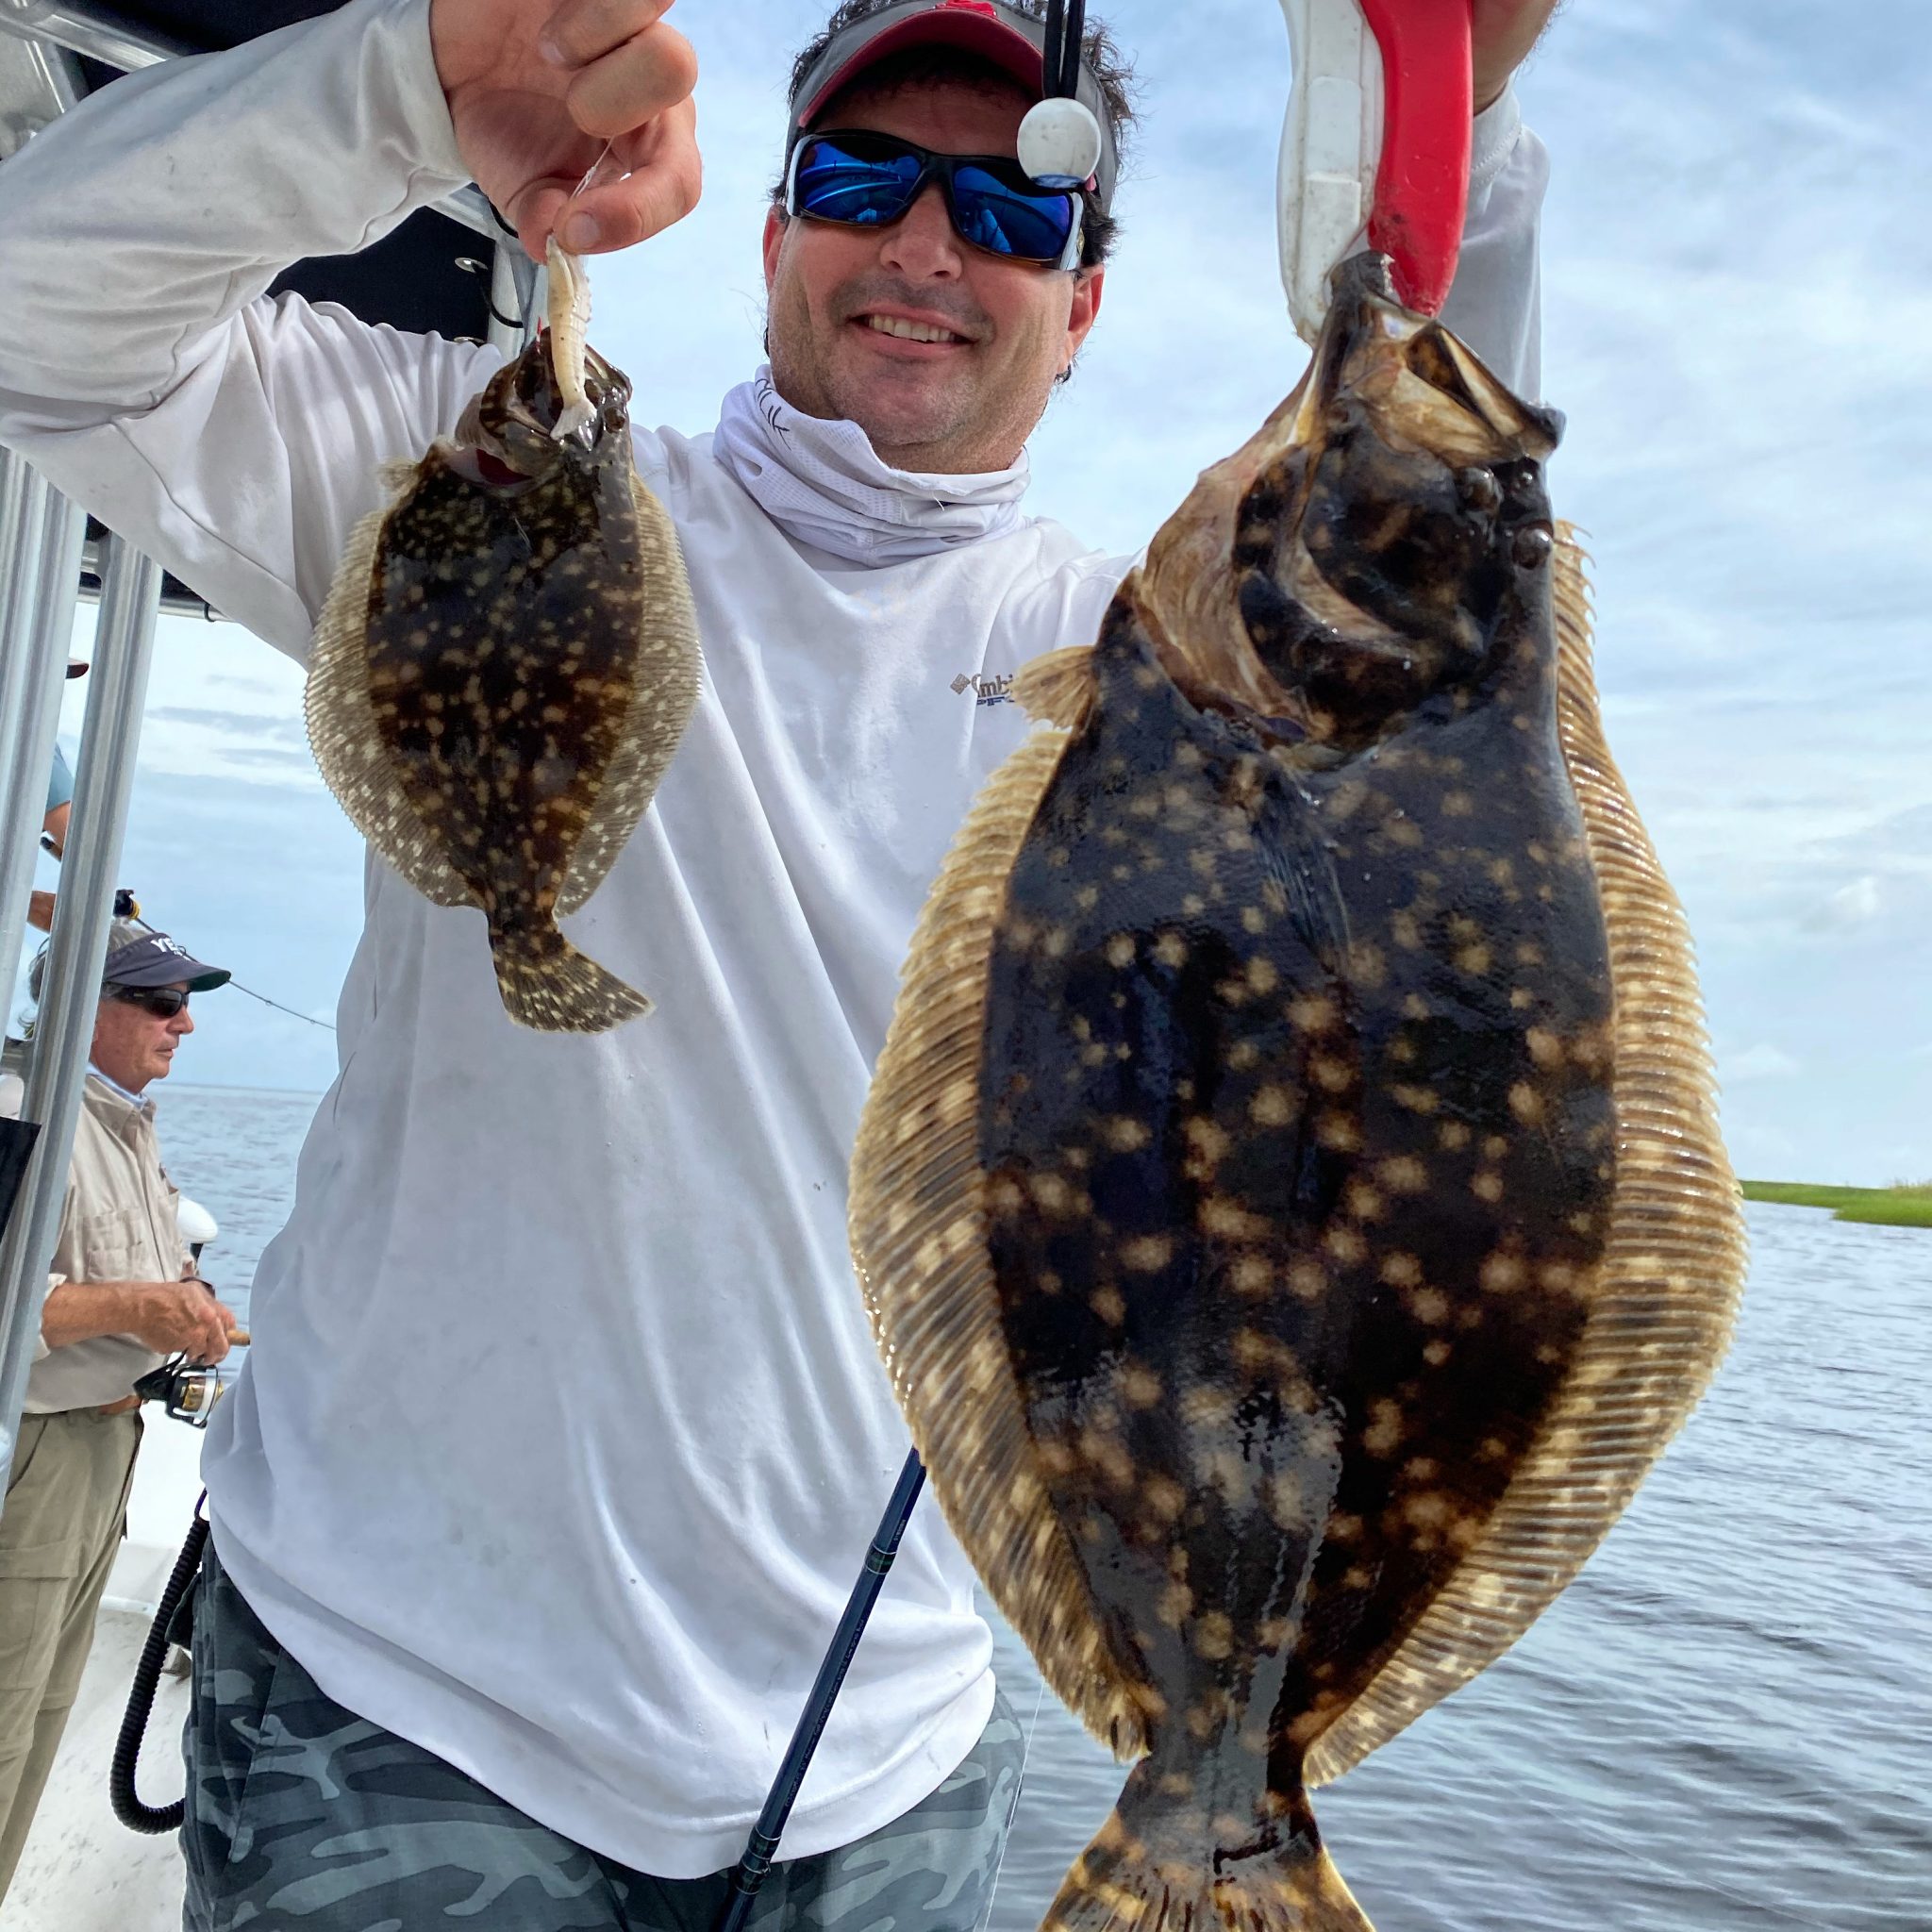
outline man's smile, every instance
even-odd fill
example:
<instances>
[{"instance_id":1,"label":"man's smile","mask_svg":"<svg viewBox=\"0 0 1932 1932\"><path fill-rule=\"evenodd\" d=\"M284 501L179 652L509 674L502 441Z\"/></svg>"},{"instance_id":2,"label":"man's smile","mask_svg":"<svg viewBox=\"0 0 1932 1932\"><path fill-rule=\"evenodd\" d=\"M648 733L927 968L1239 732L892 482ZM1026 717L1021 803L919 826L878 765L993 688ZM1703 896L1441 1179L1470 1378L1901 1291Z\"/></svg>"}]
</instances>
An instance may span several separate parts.
<instances>
[{"instance_id":1,"label":"man's smile","mask_svg":"<svg viewBox=\"0 0 1932 1932\"><path fill-rule=\"evenodd\" d=\"M870 308L853 317L853 325L866 331L874 345L891 357L924 360L974 345L970 337L932 311L911 312L896 308Z\"/></svg>"}]
</instances>

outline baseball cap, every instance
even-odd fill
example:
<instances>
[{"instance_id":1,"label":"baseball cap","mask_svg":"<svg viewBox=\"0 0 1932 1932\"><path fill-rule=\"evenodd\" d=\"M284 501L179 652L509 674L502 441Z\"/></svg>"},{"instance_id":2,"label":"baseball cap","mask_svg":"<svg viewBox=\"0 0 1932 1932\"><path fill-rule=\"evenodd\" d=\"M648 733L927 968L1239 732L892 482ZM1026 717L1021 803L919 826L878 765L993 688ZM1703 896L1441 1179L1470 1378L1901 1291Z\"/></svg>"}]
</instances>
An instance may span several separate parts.
<instances>
[{"instance_id":1,"label":"baseball cap","mask_svg":"<svg viewBox=\"0 0 1932 1932\"><path fill-rule=\"evenodd\" d=\"M951 46L996 64L1038 98L1044 95L1045 25L1000 0L898 0L837 33L801 80L792 97L787 154L834 97L878 61L915 47ZM1115 130L1099 80L1083 58L1076 97L1093 112L1102 131L1102 154L1095 175L1095 197L1103 213L1109 209L1120 169Z\"/></svg>"},{"instance_id":2,"label":"baseball cap","mask_svg":"<svg viewBox=\"0 0 1932 1932\"><path fill-rule=\"evenodd\" d=\"M168 934L151 931L129 921L113 921L102 976L104 986L140 989L167 987L185 983L192 992L208 991L229 981L231 973L198 960Z\"/></svg>"}]
</instances>

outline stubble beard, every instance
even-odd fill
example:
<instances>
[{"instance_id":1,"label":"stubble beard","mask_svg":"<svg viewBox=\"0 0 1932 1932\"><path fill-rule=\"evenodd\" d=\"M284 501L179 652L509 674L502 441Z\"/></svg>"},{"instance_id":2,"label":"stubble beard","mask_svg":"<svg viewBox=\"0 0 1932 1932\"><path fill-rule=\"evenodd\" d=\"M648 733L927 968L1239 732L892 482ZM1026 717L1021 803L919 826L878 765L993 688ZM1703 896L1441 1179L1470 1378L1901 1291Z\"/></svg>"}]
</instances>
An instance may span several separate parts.
<instances>
[{"instance_id":1,"label":"stubble beard","mask_svg":"<svg viewBox=\"0 0 1932 1932\"><path fill-rule=\"evenodd\" d=\"M785 400L807 415L824 420L854 422L865 431L878 458L891 467L920 474L978 474L1004 469L1015 461L1045 404L1029 410L1025 399L1004 395L970 365L940 380L919 365L860 373L838 354L846 317L894 296L872 277L835 291L824 324L817 324L801 291L782 280L773 296L768 318L768 350L774 386ZM959 323L983 341L991 326L984 317L959 314ZM933 300L903 291L895 297L903 306L931 308Z\"/></svg>"}]
</instances>

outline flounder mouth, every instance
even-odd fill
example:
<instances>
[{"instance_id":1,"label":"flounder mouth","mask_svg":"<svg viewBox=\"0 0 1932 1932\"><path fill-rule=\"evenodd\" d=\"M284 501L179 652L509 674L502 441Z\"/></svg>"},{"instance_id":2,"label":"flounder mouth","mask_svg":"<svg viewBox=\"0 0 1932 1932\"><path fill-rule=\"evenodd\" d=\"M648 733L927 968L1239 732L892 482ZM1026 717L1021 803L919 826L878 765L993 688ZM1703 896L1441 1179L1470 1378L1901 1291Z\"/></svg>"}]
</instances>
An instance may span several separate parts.
<instances>
[{"instance_id":1,"label":"flounder mouth","mask_svg":"<svg viewBox=\"0 0 1932 1932\"><path fill-rule=\"evenodd\" d=\"M1407 309L1395 293L1389 258L1369 252L1347 258L1331 275L1332 303L1300 393L1302 405L1290 428L1290 441L1313 448L1328 440L1323 413L1350 397L1360 402L1391 447L1429 453L1447 464L1544 462L1561 441L1562 415L1517 397L1440 320Z\"/></svg>"},{"instance_id":2,"label":"flounder mouth","mask_svg":"<svg viewBox=\"0 0 1932 1932\"><path fill-rule=\"evenodd\" d=\"M1335 271L1329 313L1304 380L1245 448L1204 475L1193 494L1154 540L1146 564L1125 587L1168 671L1195 702L1240 714L1276 740L1359 738L1486 658L1521 574L1546 563L1554 540L1541 468L1560 437L1560 416L1519 398L1440 322L1406 309L1395 295L1386 257L1352 257Z\"/></svg>"},{"instance_id":3,"label":"flounder mouth","mask_svg":"<svg viewBox=\"0 0 1932 1932\"><path fill-rule=\"evenodd\" d=\"M580 436L558 439L553 435L566 406L553 369L546 332L496 373L465 410L457 427L452 466L475 483L504 489L526 485L552 475L575 451L579 458L597 450L608 437L628 435L629 379L592 350L586 349L585 390L596 414Z\"/></svg>"}]
</instances>

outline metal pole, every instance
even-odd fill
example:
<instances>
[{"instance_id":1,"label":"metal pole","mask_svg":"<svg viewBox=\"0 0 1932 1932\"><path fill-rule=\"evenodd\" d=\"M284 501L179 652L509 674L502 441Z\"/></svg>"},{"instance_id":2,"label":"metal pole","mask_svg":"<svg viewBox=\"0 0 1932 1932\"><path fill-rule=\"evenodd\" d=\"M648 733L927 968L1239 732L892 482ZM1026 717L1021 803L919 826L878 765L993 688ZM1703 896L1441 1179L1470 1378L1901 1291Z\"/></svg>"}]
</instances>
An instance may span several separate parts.
<instances>
[{"instance_id":1,"label":"metal pole","mask_svg":"<svg viewBox=\"0 0 1932 1932\"><path fill-rule=\"evenodd\" d=\"M76 57L70 51L37 40L25 42L29 58L40 74L55 115L72 109L85 93L78 77Z\"/></svg>"},{"instance_id":2,"label":"metal pole","mask_svg":"<svg viewBox=\"0 0 1932 1932\"><path fill-rule=\"evenodd\" d=\"M116 872L131 791L162 575L158 566L116 537L109 543L79 759L70 837L26 1079L23 1118L43 1124L24 1199L0 1250L0 1486L8 1476L46 1289L46 1271L56 1241L104 963Z\"/></svg>"},{"instance_id":3,"label":"metal pole","mask_svg":"<svg viewBox=\"0 0 1932 1932\"><path fill-rule=\"evenodd\" d=\"M40 528L48 486L21 456L0 449L0 754L14 758L23 722L28 646L40 558ZM32 830L0 824L0 835L11 836L17 831L32 838Z\"/></svg>"},{"instance_id":4,"label":"metal pole","mask_svg":"<svg viewBox=\"0 0 1932 1932\"><path fill-rule=\"evenodd\" d=\"M52 758L77 591L85 517L79 508L49 488L42 492L36 592L28 620L4 645L10 655L20 644L22 698L8 762L0 772L0 971L10 995L13 963L19 957L39 831L44 815L45 787Z\"/></svg>"},{"instance_id":5,"label":"metal pole","mask_svg":"<svg viewBox=\"0 0 1932 1932\"><path fill-rule=\"evenodd\" d=\"M908 1457L824 1661L771 1790L741 1860L731 1874L730 1890L713 1932L743 1932L756 1900L774 1865L783 1833L885 1580L893 1564L924 1481L924 1470L916 1451Z\"/></svg>"},{"instance_id":6,"label":"metal pole","mask_svg":"<svg viewBox=\"0 0 1932 1932\"><path fill-rule=\"evenodd\" d=\"M0 7L0 29L22 38L45 41L126 72L134 72L170 58L197 52L192 42L142 25L98 0L6 0Z\"/></svg>"}]
</instances>

